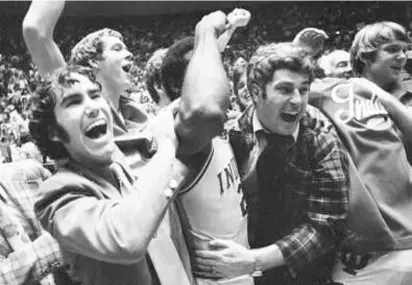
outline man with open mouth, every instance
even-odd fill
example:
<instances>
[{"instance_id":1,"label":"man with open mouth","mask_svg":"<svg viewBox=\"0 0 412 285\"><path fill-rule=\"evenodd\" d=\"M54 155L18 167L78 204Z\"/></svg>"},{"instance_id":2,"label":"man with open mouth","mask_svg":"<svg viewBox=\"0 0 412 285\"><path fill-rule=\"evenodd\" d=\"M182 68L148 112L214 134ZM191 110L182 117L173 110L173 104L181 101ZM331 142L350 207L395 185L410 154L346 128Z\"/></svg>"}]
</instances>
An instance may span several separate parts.
<instances>
[{"instance_id":1,"label":"man with open mouth","mask_svg":"<svg viewBox=\"0 0 412 285\"><path fill-rule=\"evenodd\" d=\"M81 135L70 140L70 145L85 147L79 152L89 158L97 154L104 160L110 149L110 129L114 129L115 143L126 156L122 165L121 183L114 182L123 194L122 187L129 188L130 184L135 188L130 178L138 177L136 184L143 184L144 199L131 199L135 206L120 210L126 216L128 211L139 212L139 218L132 224L129 219L116 220L124 230L129 230L132 234L117 236L112 224L101 224L99 219L104 217L110 219L111 215L104 211L105 207L90 209L88 205L75 202L65 210L80 219L73 223L65 223L64 215L55 215L54 209L62 206L57 196L64 193L58 184L45 189L36 209L46 229L53 233L55 238L62 241L62 249L67 252L65 261L71 265L71 276L87 284L167 284L185 284L192 281L189 258L178 219L173 213L174 190L180 187L174 180L169 188L164 184L163 173L173 174L170 168L170 156L175 157L177 146L173 143L167 143L168 152L162 146L163 135L169 137L175 132L179 140L179 152L188 155L197 154L221 129L229 103L227 78L217 48L217 39L225 29L226 16L220 12L205 16L197 25L196 32L199 43L195 48L185 77L181 103L173 117L168 118L167 123L161 117L149 121L145 113L139 111L139 107L126 99L126 104L122 105L121 94L129 83L128 75L131 55L124 44L119 33L106 29L93 33L82 40L72 51L71 62L90 67L101 88L101 92L108 100L111 116L106 116L107 108L101 108L98 119L67 127L79 130ZM30 51L42 74L51 78L58 68L67 66L52 38L52 31L64 5L61 1L51 2L33 1L23 24L24 35ZM152 246L151 238L166 212L170 217L162 221L160 229L172 238L172 246ZM107 200L107 191L100 190L90 194L103 204L113 202ZM54 138L66 138L65 128L57 127ZM79 171L90 179L100 168L90 167L93 171ZM96 173L110 182L113 170ZM174 247L176 259L170 259L165 255L166 249ZM64 102L78 104L79 96L70 95ZM167 268L165 264L183 267L184 272ZM79 222L91 227L91 237L86 228L78 229ZM99 227L99 237L94 236L95 226ZM104 257L100 254L103 246L108 256ZM137 238L132 232L140 230L141 235ZM107 239L113 241L110 245L101 243ZM185 281L175 282L177 276L181 276ZM97 111L93 109L88 111L92 117ZM195 75L203 69L201 77ZM85 158L75 160L85 163ZM149 243L149 255L145 254ZM132 171L125 170L129 165ZM57 231L58 223L62 228ZM135 266L121 266L130 264Z\"/></svg>"},{"instance_id":2,"label":"man with open mouth","mask_svg":"<svg viewBox=\"0 0 412 285\"><path fill-rule=\"evenodd\" d=\"M253 103L247 107L233 129L229 131L229 138L234 150L248 207L250 250L231 241L213 240L209 243L209 250L197 251L196 261L205 269L212 264L223 277L232 277L244 274L253 268L256 284L325 284L331 272L331 262L334 258L335 246L339 239L337 224L343 222L347 212L348 192L347 153L329 121L316 109L307 105L309 88L313 78L314 64L305 50L290 43L278 43L260 47L249 61L247 80L248 87Z\"/></svg>"},{"instance_id":3,"label":"man with open mouth","mask_svg":"<svg viewBox=\"0 0 412 285\"><path fill-rule=\"evenodd\" d=\"M369 283L379 285L389 284L400 285L412 284L412 227L410 221L412 213L412 199L411 163L412 114L410 107L412 95L402 86L401 72L406 62L406 51L409 47L410 39L405 28L395 22L378 22L366 26L356 34L350 52L353 71L357 78L328 81L327 84L312 86L311 103L325 113L334 123L350 154L350 206L346 226L349 234L341 245L332 277L337 282L350 285Z\"/></svg>"}]
</instances>

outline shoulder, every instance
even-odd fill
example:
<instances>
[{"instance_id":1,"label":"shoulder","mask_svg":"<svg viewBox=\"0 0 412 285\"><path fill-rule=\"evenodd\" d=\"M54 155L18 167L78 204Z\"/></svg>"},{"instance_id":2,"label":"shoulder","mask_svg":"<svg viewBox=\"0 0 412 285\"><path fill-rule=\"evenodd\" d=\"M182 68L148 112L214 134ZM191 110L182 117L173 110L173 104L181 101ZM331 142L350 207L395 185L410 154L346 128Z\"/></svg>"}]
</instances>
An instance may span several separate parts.
<instances>
[{"instance_id":1,"label":"shoulder","mask_svg":"<svg viewBox=\"0 0 412 285\"><path fill-rule=\"evenodd\" d=\"M98 187L98 185L85 178L79 174L63 167L49 178L42 182L39 187L39 192L36 198L35 205L35 211L40 220L47 223L53 217L55 212L60 208L63 207L72 201L82 197L95 196L95 191Z\"/></svg>"},{"instance_id":2,"label":"shoulder","mask_svg":"<svg viewBox=\"0 0 412 285\"><path fill-rule=\"evenodd\" d=\"M311 105L318 107L322 105L322 100L330 96L335 88L335 87L340 86L345 86L347 82L348 83L347 79L343 78L332 78L326 77L328 78L319 79L315 79L311 85L310 88L309 96L308 100Z\"/></svg>"},{"instance_id":3,"label":"shoulder","mask_svg":"<svg viewBox=\"0 0 412 285\"><path fill-rule=\"evenodd\" d=\"M317 134L320 134L332 132L336 132L336 131L333 124L330 119L329 119L317 108L313 106L309 105L308 104L306 112L302 120L303 123L306 128Z\"/></svg>"},{"instance_id":4,"label":"shoulder","mask_svg":"<svg viewBox=\"0 0 412 285\"><path fill-rule=\"evenodd\" d=\"M124 118L124 119L132 121L136 123L142 124L146 124L149 118L148 114L144 109L142 105L136 100L130 97L121 96L120 99L119 105L121 114Z\"/></svg>"},{"instance_id":5,"label":"shoulder","mask_svg":"<svg viewBox=\"0 0 412 285\"><path fill-rule=\"evenodd\" d=\"M90 185L91 181L87 179L80 174L64 167L60 167L58 171L47 179L42 182L40 186L42 192L51 193L60 189L70 188L68 189L76 188L80 188L85 186L83 185Z\"/></svg>"},{"instance_id":6,"label":"shoulder","mask_svg":"<svg viewBox=\"0 0 412 285\"><path fill-rule=\"evenodd\" d=\"M328 156L332 153L337 152L346 157L346 151L342 143L334 126L330 120L320 111L316 108L312 106L308 106L306 114L302 120L303 125L303 135L307 140L310 139L314 154L318 159L322 159Z\"/></svg>"},{"instance_id":7,"label":"shoulder","mask_svg":"<svg viewBox=\"0 0 412 285\"><path fill-rule=\"evenodd\" d=\"M59 201L71 200L76 199L82 197L97 197L100 187L98 184L86 178L82 175L69 169L62 167L54 174L49 178L42 182L39 187L39 194L36 200L36 204L40 203L46 205L55 203Z\"/></svg>"}]
</instances>

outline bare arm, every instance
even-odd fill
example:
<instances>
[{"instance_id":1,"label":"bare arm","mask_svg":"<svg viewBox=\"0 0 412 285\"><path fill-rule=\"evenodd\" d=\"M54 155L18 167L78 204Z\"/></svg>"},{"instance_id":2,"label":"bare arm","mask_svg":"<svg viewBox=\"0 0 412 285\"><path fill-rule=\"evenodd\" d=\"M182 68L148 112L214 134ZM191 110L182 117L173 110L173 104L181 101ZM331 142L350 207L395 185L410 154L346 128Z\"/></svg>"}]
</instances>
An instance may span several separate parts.
<instances>
[{"instance_id":1,"label":"bare arm","mask_svg":"<svg viewBox=\"0 0 412 285\"><path fill-rule=\"evenodd\" d=\"M180 151L184 153L196 153L205 147L213 137L220 133L225 119L225 113L230 104L229 97L229 84L227 76L223 66L220 52L217 40L217 36L224 28L226 17L222 12L218 11L210 14L206 16L197 24L195 34L195 46L193 55L188 66L183 84L181 100L178 114L175 119L175 129L180 141L181 147Z\"/></svg>"},{"instance_id":2,"label":"bare arm","mask_svg":"<svg viewBox=\"0 0 412 285\"><path fill-rule=\"evenodd\" d=\"M48 78L55 70L66 65L64 58L53 38L53 34L57 21L61 14L65 5L65 1L58 0L57 1L33 0L29 9L24 19L22 27L23 29L23 37L34 62L43 78Z\"/></svg>"}]
</instances>

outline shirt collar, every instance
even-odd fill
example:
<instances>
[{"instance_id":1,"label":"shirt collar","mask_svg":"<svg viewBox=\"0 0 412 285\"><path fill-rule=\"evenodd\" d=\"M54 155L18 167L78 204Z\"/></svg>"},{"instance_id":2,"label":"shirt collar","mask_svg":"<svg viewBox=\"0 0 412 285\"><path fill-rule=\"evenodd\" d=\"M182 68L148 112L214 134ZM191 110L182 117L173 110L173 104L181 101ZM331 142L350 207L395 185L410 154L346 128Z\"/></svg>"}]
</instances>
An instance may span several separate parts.
<instances>
[{"instance_id":1,"label":"shirt collar","mask_svg":"<svg viewBox=\"0 0 412 285\"><path fill-rule=\"evenodd\" d=\"M266 133L270 133L270 131L265 128L261 123L258 117L257 116L256 109L253 114L252 121L252 125L253 131L256 135L258 131L263 131ZM299 130L299 123L296 129L292 135L294 139L295 143L297 140L297 138Z\"/></svg>"}]
</instances>

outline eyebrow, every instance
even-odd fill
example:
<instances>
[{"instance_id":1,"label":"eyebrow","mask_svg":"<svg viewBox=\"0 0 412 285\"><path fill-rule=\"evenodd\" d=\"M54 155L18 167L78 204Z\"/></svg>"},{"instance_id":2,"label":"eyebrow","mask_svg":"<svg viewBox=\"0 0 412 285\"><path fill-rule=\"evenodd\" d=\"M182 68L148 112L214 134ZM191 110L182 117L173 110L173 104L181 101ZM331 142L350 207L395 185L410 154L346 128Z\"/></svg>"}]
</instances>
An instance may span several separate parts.
<instances>
[{"instance_id":1,"label":"eyebrow","mask_svg":"<svg viewBox=\"0 0 412 285\"><path fill-rule=\"evenodd\" d=\"M62 100L60 104L60 105L64 105L66 102L71 100L76 99L82 96L80 93L68 93L70 94L65 95Z\"/></svg>"},{"instance_id":2,"label":"eyebrow","mask_svg":"<svg viewBox=\"0 0 412 285\"><path fill-rule=\"evenodd\" d=\"M111 49L119 47L125 48L125 45L121 43L116 43L112 45Z\"/></svg>"},{"instance_id":3,"label":"eyebrow","mask_svg":"<svg viewBox=\"0 0 412 285\"><path fill-rule=\"evenodd\" d=\"M276 82L278 83L274 84L274 87L278 87L276 86L281 85L294 86L295 84L295 83L291 81L279 81L281 82ZM306 80L302 82L301 85L304 84L310 84L310 81L308 80Z\"/></svg>"},{"instance_id":4,"label":"eyebrow","mask_svg":"<svg viewBox=\"0 0 412 285\"><path fill-rule=\"evenodd\" d=\"M61 102L62 105L68 101L73 99L74 98L82 97L82 94L78 92L74 92L76 93L70 93L64 96ZM97 86L96 86L92 88L86 91L89 96L93 94L99 93L102 90Z\"/></svg>"}]
</instances>

